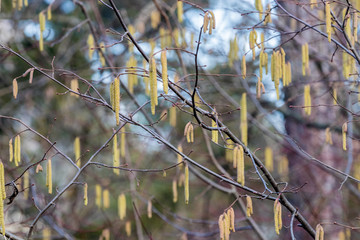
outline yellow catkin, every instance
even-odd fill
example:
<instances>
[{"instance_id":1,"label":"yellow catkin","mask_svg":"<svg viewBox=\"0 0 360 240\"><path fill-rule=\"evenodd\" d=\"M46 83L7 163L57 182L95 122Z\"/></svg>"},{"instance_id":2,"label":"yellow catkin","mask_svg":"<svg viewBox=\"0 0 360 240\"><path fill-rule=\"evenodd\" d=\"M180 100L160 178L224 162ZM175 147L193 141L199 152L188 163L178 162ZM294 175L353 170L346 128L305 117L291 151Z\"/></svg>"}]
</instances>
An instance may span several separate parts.
<instances>
[{"instance_id":1,"label":"yellow catkin","mask_svg":"<svg viewBox=\"0 0 360 240\"><path fill-rule=\"evenodd\" d=\"M175 28L173 31L174 41L175 41L174 43L176 47L179 47L180 46L180 42L179 39L180 33L178 28Z\"/></svg>"},{"instance_id":2,"label":"yellow catkin","mask_svg":"<svg viewBox=\"0 0 360 240\"><path fill-rule=\"evenodd\" d=\"M244 186L245 184L245 172L244 155L244 150L242 146L238 145L237 146L239 149L239 156L237 158L237 182Z\"/></svg>"},{"instance_id":3,"label":"yellow catkin","mask_svg":"<svg viewBox=\"0 0 360 240\"><path fill-rule=\"evenodd\" d=\"M354 12L353 17L353 38L356 43L358 40L358 12Z\"/></svg>"},{"instance_id":4,"label":"yellow catkin","mask_svg":"<svg viewBox=\"0 0 360 240\"><path fill-rule=\"evenodd\" d=\"M189 202L189 168L187 163L185 166L185 180L184 187L185 203L188 204Z\"/></svg>"},{"instance_id":5,"label":"yellow catkin","mask_svg":"<svg viewBox=\"0 0 360 240\"><path fill-rule=\"evenodd\" d=\"M212 29L214 29L216 28L216 24L215 15L213 12L214 11L209 11L209 12L211 16L212 22L213 20Z\"/></svg>"},{"instance_id":6,"label":"yellow catkin","mask_svg":"<svg viewBox=\"0 0 360 240\"><path fill-rule=\"evenodd\" d=\"M204 16L203 25L203 33L206 33L208 29L209 21L209 12L206 12Z\"/></svg>"},{"instance_id":7,"label":"yellow catkin","mask_svg":"<svg viewBox=\"0 0 360 240\"><path fill-rule=\"evenodd\" d=\"M304 91L304 111L306 115L311 115L311 99L310 90L310 86L308 83L306 86L305 84Z\"/></svg>"},{"instance_id":8,"label":"yellow catkin","mask_svg":"<svg viewBox=\"0 0 360 240\"><path fill-rule=\"evenodd\" d=\"M125 226L125 230L127 237L130 237L131 235L131 222L130 221L126 221Z\"/></svg>"},{"instance_id":9,"label":"yellow catkin","mask_svg":"<svg viewBox=\"0 0 360 240\"><path fill-rule=\"evenodd\" d=\"M14 161L16 166L19 166L19 164L21 161L21 144L20 135L18 135L15 137L14 150Z\"/></svg>"},{"instance_id":10,"label":"yellow catkin","mask_svg":"<svg viewBox=\"0 0 360 240\"><path fill-rule=\"evenodd\" d=\"M236 144L232 152L233 152L232 160L233 162L233 167L236 168L237 168L237 164L241 155L240 156L241 152L240 154L240 148L238 144Z\"/></svg>"},{"instance_id":11,"label":"yellow catkin","mask_svg":"<svg viewBox=\"0 0 360 240\"><path fill-rule=\"evenodd\" d=\"M247 217L250 217L253 213L253 209L252 198L250 196L246 196L246 213Z\"/></svg>"},{"instance_id":12,"label":"yellow catkin","mask_svg":"<svg viewBox=\"0 0 360 240\"><path fill-rule=\"evenodd\" d=\"M264 21L264 23L265 25L272 22L271 15L271 6L269 3L267 6L266 15Z\"/></svg>"},{"instance_id":13,"label":"yellow catkin","mask_svg":"<svg viewBox=\"0 0 360 240\"><path fill-rule=\"evenodd\" d=\"M212 135L212 141L217 144L218 142L218 130L213 130L211 131ZM218 128L217 127L216 121L212 120L211 121L212 125L210 125L214 128Z\"/></svg>"},{"instance_id":14,"label":"yellow catkin","mask_svg":"<svg viewBox=\"0 0 360 240\"><path fill-rule=\"evenodd\" d=\"M124 194L120 194L122 195L119 195L118 200L118 212L120 220L123 220L126 216L126 198Z\"/></svg>"},{"instance_id":15,"label":"yellow catkin","mask_svg":"<svg viewBox=\"0 0 360 240\"><path fill-rule=\"evenodd\" d=\"M23 176L23 183L24 195L24 199L28 199L29 193L30 182L29 179L29 171L26 171ZM1 182L0 182L1 185L3 183Z\"/></svg>"},{"instance_id":16,"label":"yellow catkin","mask_svg":"<svg viewBox=\"0 0 360 240\"><path fill-rule=\"evenodd\" d=\"M236 168L236 163L234 163L234 155L233 151L234 147L233 143L231 139L226 139L226 144L225 155L225 159L229 162L233 162L233 166L235 164L234 168Z\"/></svg>"},{"instance_id":17,"label":"yellow catkin","mask_svg":"<svg viewBox=\"0 0 360 240\"><path fill-rule=\"evenodd\" d=\"M23 0L18 0L17 2L18 10L20 11L22 9L23 5Z\"/></svg>"},{"instance_id":18,"label":"yellow catkin","mask_svg":"<svg viewBox=\"0 0 360 240\"><path fill-rule=\"evenodd\" d=\"M9 161L12 162L14 158L14 150L13 145L13 141L12 137L9 141Z\"/></svg>"},{"instance_id":19,"label":"yellow catkin","mask_svg":"<svg viewBox=\"0 0 360 240\"><path fill-rule=\"evenodd\" d=\"M155 107L157 104L157 84L156 67L156 63L154 58L152 58L151 57L149 66L150 82L150 89L151 105L151 109L152 115L155 115Z\"/></svg>"},{"instance_id":20,"label":"yellow catkin","mask_svg":"<svg viewBox=\"0 0 360 240\"><path fill-rule=\"evenodd\" d=\"M106 61L104 57L105 51L106 50L104 42L102 42L99 44L101 53L99 53L99 59L102 67L103 65L103 68L106 64Z\"/></svg>"},{"instance_id":21,"label":"yellow catkin","mask_svg":"<svg viewBox=\"0 0 360 240\"><path fill-rule=\"evenodd\" d=\"M178 199L177 183L176 179L175 178L172 182L172 188L173 198L173 202L176 203Z\"/></svg>"},{"instance_id":22,"label":"yellow catkin","mask_svg":"<svg viewBox=\"0 0 360 240\"><path fill-rule=\"evenodd\" d=\"M278 171L281 176L285 178L283 179L287 179L289 170L289 164L288 160L286 156L281 156L280 161L278 167Z\"/></svg>"},{"instance_id":23,"label":"yellow catkin","mask_svg":"<svg viewBox=\"0 0 360 240\"><path fill-rule=\"evenodd\" d=\"M181 1L177 1L177 12L178 20L181 24L183 21L183 2Z\"/></svg>"},{"instance_id":24,"label":"yellow catkin","mask_svg":"<svg viewBox=\"0 0 360 240\"><path fill-rule=\"evenodd\" d=\"M346 151L347 149L347 135L346 137L347 133L347 123L345 122L342 126L342 142L343 150Z\"/></svg>"},{"instance_id":25,"label":"yellow catkin","mask_svg":"<svg viewBox=\"0 0 360 240\"><path fill-rule=\"evenodd\" d=\"M135 32L135 29L133 25L129 24L128 26L128 30L131 35L134 36ZM131 53L135 52L134 51L134 46L132 42L129 42L128 45L130 54Z\"/></svg>"},{"instance_id":26,"label":"yellow catkin","mask_svg":"<svg viewBox=\"0 0 360 240\"><path fill-rule=\"evenodd\" d=\"M258 9L259 13L259 20L262 20L263 8L263 6L261 0L255 0L255 7L257 11Z\"/></svg>"},{"instance_id":27,"label":"yellow catkin","mask_svg":"<svg viewBox=\"0 0 360 240\"><path fill-rule=\"evenodd\" d=\"M13 93L14 99L16 99L18 94L18 84L16 79L14 79L13 82Z\"/></svg>"},{"instance_id":28,"label":"yellow catkin","mask_svg":"<svg viewBox=\"0 0 360 240\"><path fill-rule=\"evenodd\" d=\"M117 142L118 142L117 139L117 134L115 134L113 140L113 166L115 167L119 167L120 165L120 155ZM120 169L118 169L114 168L113 171L116 175L120 175Z\"/></svg>"},{"instance_id":29,"label":"yellow catkin","mask_svg":"<svg viewBox=\"0 0 360 240\"><path fill-rule=\"evenodd\" d=\"M176 121L177 123L176 114L176 107L174 106L170 108L169 111L169 116L170 114L169 118L170 126L175 127L176 127Z\"/></svg>"},{"instance_id":30,"label":"yellow catkin","mask_svg":"<svg viewBox=\"0 0 360 240\"><path fill-rule=\"evenodd\" d=\"M51 194L52 194L52 187L53 189L52 184L52 162L50 158L47 163L47 167L46 171L47 169L46 176L46 185L48 188L48 193Z\"/></svg>"},{"instance_id":31,"label":"yellow catkin","mask_svg":"<svg viewBox=\"0 0 360 240\"><path fill-rule=\"evenodd\" d=\"M315 240L324 240L324 232L323 227L319 224L317 224L316 229L316 233Z\"/></svg>"},{"instance_id":32,"label":"yellow catkin","mask_svg":"<svg viewBox=\"0 0 360 240\"><path fill-rule=\"evenodd\" d=\"M165 94L168 94L168 77L167 66L167 62L166 51L162 51L161 54L161 58L162 72L163 88Z\"/></svg>"},{"instance_id":33,"label":"yellow catkin","mask_svg":"<svg viewBox=\"0 0 360 240\"><path fill-rule=\"evenodd\" d=\"M123 131L121 131L121 133L120 138L121 136L120 143L120 155L121 157L125 157L126 151L126 133Z\"/></svg>"},{"instance_id":34,"label":"yellow catkin","mask_svg":"<svg viewBox=\"0 0 360 240\"><path fill-rule=\"evenodd\" d=\"M5 176L4 172L5 174L4 166L1 160L0 161L0 195L1 193L0 201L4 200L6 199L5 182ZM28 173L28 171L25 172Z\"/></svg>"},{"instance_id":35,"label":"yellow catkin","mask_svg":"<svg viewBox=\"0 0 360 240\"><path fill-rule=\"evenodd\" d=\"M43 11L42 10L39 14L39 18L40 32L43 32L45 30L45 26L46 22L45 16Z\"/></svg>"},{"instance_id":36,"label":"yellow catkin","mask_svg":"<svg viewBox=\"0 0 360 240\"><path fill-rule=\"evenodd\" d=\"M95 194L96 198L95 199L95 203L98 208L101 208L102 202L102 189L100 185L98 184L96 184L95 187Z\"/></svg>"},{"instance_id":37,"label":"yellow catkin","mask_svg":"<svg viewBox=\"0 0 360 240\"><path fill-rule=\"evenodd\" d=\"M24 6L27 7L28 5L28 0L24 0ZM1 0L0 2L1 4ZM1 8L0 7L0 9L1 9Z\"/></svg>"},{"instance_id":38,"label":"yellow catkin","mask_svg":"<svg viewBox=\"0 0 360 240\"><path fill-rule=\"evenodd\" d=\"M92 34L89 34L87 40L88 52L88 56L90 60L92 60L94 51L95 43L94 38Z\"/></svg>"},{"instance_id":39,"label":"yellow catkin","mask_svg":"<svg viewBox=\"0 0 360 240\"><path fill-rule=\"evenodd\" d=\"M47 20L51 20L52 18L52 8L51 10L52 5L50 4L47 9Z\"/></svg>"},{"instance_id":40,"label":"yellow catkin","mask_svg":"<svg viewBox=\"0 0 360 240\"><path fill-rule=\"evenodd\" d=\"M88 184L86 183L84 184L83 195L84 205L87 206L88 204Z\"/></svg>"},{"instance_id":41,"label":"yellow catkin","mask_svg":"<svg viewBox=\"0 0 360 240\"><path fill-rule=\"evenodd\" d=\"M159 11L155 10L151 12L151 25L153 29L156 29L158 26L161 20L161 16Z\"/></svg>"},{"instance_id":42,"label":"yellow catkin","mask_svg":"<svg viewBox=\"0 0 360 240\"><path fill-rule=\"evenodd\" d=\"M342 232L339 232L338 236L338 240L346 240L346 237L344 231L340 231Z\"/></svg>"},{"instance_id":43,"label":"yellow catkin","mask_svg":"<svg viewBox=\"0 0 360 240\"><path fill-rule=\"evenodd\" d=\"M333 104L336 105L337 105L337 92L336 88L333 88Z\"/></svg>"},{"instance_id":44,"label":"yellow catkin","mask_svg":"<svg viewBox=\"0 0 360 240\"><path fill-rule=\"evenodd\" d=\"M332 31L331 22L331 16L330 5L328 1L326 1L325 4L325 16L326 28L326 32L328 35L328 41L331 42L331 35Z\"/></svg>"},{"instance_id":45,"label":"yellow catkin","mask_svg":"<svg viewBox=\"0 0 360 240\"><path fill-rule=\"evenodd\" d=\"M152 201L150 200L148 200L147 205L147 214L148 218L152 218Z\"/></svg>"},{"instance_id":46,"label":"yellow catkin","mask_svg":"<svg viewBox=\"0 0 360 240\"><path fill-rule=\"evenodd\" d=\"M82 166L81 165L81 161L80 156L81 156L80 143L80 138L78 137L76 137L74 141L74 149L75 157L75 161L78 167Z\"/></svg>"},{"instance_id":47,"label":"yellow catkin","mask_svg":"<svg viewBox=\"0 0 360 240\"><path fill-rule=\"evenodd\" d=\"M51 240L51 229L46 227L46 228L43 229L42 234L42 239L45 240Z\"/></svg>"},{"instance_id":48,"label":"yellow catkin","mask_svg":"<svg viewBox=\"0 0 360 240\"><path fill-rule=\"evenodd\" d=\"M310 8L313 9L313 8L318 6L317 1L315 0L310 0Z\"/></svg>"},{"instance_id":49,"label":"yellow catkin","mask_svg":"<svg viewBox=\"0 0 360 240\"><path fill-rule=\"evenodd\" d=\"M181 155L179 154L177 154L177 163L179 163L183 161L183 159ZM183 151L182 145L180 143L177 148L178 151L181 152ZM181 169L183 165L184 164L180 164L179 167L180 171Z\"/></svg>"},{"instance_id":50,"label":"yellow catkin","mask_svg":"<svg viewBox=\"0 0 360 240\"><path fill-rule=\"evenodd\" d=\"M242 95L241 102L240 107L241 105L241 112L240 123L241 135L241 139L245 146L249 145L248 144L248 133L247 116L247 106L246 93L243 93Z\"/></svg>"},{"instance_id":51,"label":"yellow catkin","mask_svg":"<svg viewBox=\"0 0 360 240\"><path fill-rule=\"evenodd\" d=\"M243 55L242 60L242 76L244 80L246 77L246 59L245 55Z\"/></svg>"},{"instance_id":52,"label":"yellow catkin","mask_svg":"<svg viewBox=\"0 0 360 240\"><path fill-rule=\"evenodd\" d=\"M0 160L0 189L0 224L2 229L2 233L4 237L5 235L5 227L4 210L4 206L3 199L7 198L6 197L5 190L4 170L4 167L2 162Z\"/></svg>"},{"instance_id":53,"label":"yellow catkin","mask_svg":"<svg viewBox=\"0 0 360 240\"><path fill-rule=\"evenodd\" d=\"M271 148L270 147L266 147L265 150L265 166L269 171L273 171L273 152Z\"/></svg>"},{"instance_id":54,"label":"yellow catkin","mask_svg":"<svg viewBox=\"0 0 360 240\"><path fill-rule=\"evenodd\" d=\"M235 232L235 213L233 208L231 207L232 208L228 209L227 214L229 215L230 219L230 225L229 230L233 230L231 231Z\"/></svg>"},{"instance_id":55,"label":"yellow catkin","mask_svg":"<svg viewBox=\"0 0 360 240\"><path fill-rule=\"evenodd\" d=\"M282 220L281 205L278 199L276 199L274 203L274 216L275 226L275 230L278 235L280 234L280 230L282 229Z\"/></svg>"},{"instance_id":56,"label":"yellow catkin","mask_svg":"<svg viewBox=\"0 0 360 240\"><path fill-rule=\"evenodd\" d=\"M106 209L110 207L110 196L108 188L107 190L106 188L103 192L103 207Z\"/></svg>"},{"instance_id":57,"label":"yellow catkin","mask_svg":"<svg viewBox=\"0 0 360 240\"><path fill-rule=\"evenodd\" d=\"M72 79L70 82L70 89L73 91L78 93L79 92L79 88L78 79ZM79 97L79 95L74 93L70 93L71 96Z\"/></svg>"},{"instance_id":58,"label":"yellow catkin","mask_svg":"<svg viewBox=\"0 0 360 240\"><path fill-rule=\"evenodd\" d=\"M110 103L113 109L114 109L114 101L115 103L114 96L114 82L111 82L110 87Z\"/></svg>"},{"instance_id":59,"label":"yellow catkin","mask_svg":"<svg viewBox=\"0 0 360 240\"><path fill-rule=\"evenodd\" d=\"M225 226L224 221L224 216L222 213L219 217L218 221L219 231L220 239L223 240L224 238L225 233L224 224Z\"/></svg>"},{"instance_id":60,"label":"yellow catkin","mask_svg":"<svg viewBox=\"0 0 360 240\"><path fill-rule=\"evenodd\" d=\"M117 76L114 80L114 108L116 120L116 125L119 125L120 121L119 113L120 111L120 80Z\"/></svg>"},{"instance_id":61,"label":"yellow catkin","mask_svg":"<svg viewBox=\"0 0 360 240\"><path fill-rule=\"evenodd\" d=\"M230 232L230 216L226 213L224 213L224 238L225 240L229 240Z\"/></svg>"},{"instance_id":62,"label":"yellow catkin","mask_svg":"<svg viewBox=\"0 0 360 240\"><path fill-rule=\"evenodd\" d=\"M148 97L150 94L150 84L149 77L145 75L143 78L145 87L145 93ZM143 68L144 70L149 68L147 68L147 63L145 59L143 61Z\"/></svg>"}]
</instances>

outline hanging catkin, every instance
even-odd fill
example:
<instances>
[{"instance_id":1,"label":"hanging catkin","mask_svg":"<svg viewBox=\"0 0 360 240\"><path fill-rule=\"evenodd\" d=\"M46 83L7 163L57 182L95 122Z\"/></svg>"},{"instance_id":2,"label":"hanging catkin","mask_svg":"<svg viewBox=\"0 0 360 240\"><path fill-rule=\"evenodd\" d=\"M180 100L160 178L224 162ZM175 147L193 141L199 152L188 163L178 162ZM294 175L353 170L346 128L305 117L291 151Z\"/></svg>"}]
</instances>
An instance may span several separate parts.
<instances>
[{"instance_id":1,"label":"hanging catkin","mask_svg":"<svg viewBox=\"0 0 360 240\"><path fill-rule=\"evenodd\" d=\"M166 50L161 52L161 57L162 73L163 89L165 94L168 94L168 80L167 63Z\"/></svg>"},{"instance_id":2,"label":"hanging catkin","mask_svg":"<svg viewBox=\"0 0 360 240\"><path fill-rule=\"evenodd\" d=\"M113 140L113 167L119 167L120 165L120 155L118 147L117 134L115 134ZM120 175L120 169L118 169L114 168L113 171L116 175Z\"/></svg>"},{"instance_id":3,"label":"hanging catkin","mask_svg":"<svg viewBox=\"0 0 360 240\"><path fill-rule=\"evenodd\" d=\"M157 84L156 67L156 63L154 58L152 57L150 60L149 68L150 82L150 89L151 105L151 109L152 115L155 115L155 106L158 104L157 99Z\"/></svg>"},{"instance_id":4,"label":"hanging catkin","mask_svg":"<svg viewBox=\"0 0 360 240\"><path fill-rule=\"evenodd\" d=\"M248 134L247 117L247 108L246 93L244 93L242 94L241 103L241 115L240 119L241 139L245 146L247 146L248 142Z\"/></svg>"},{"instance_id":5,"label":"hanging catkin","mask_svg":"<svg viewBox=\"0 0 360 240\"><path fill-rule=\"evenodd\" d=\"M80 155L81 157L80 142L80 138L78 137L76 137L74 141L74 149L75 157L75 161L78 167L81 167L81 162Z\"/></svg>"}]
</instances>

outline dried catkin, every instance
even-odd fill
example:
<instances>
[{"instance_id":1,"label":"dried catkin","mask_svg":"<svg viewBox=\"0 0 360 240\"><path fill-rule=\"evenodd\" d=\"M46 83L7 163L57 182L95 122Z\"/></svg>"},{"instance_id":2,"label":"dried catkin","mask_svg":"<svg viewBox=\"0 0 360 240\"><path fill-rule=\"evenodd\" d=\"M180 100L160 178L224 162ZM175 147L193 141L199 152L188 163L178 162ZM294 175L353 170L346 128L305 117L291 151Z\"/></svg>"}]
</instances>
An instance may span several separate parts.
<instances>
[{"instance_id":1,"label":"dried catkin","mask_svg":"<svg viewBox=\"0 0 360 240\"><path fill-rule=\"evenodd\" d=\"M147 214L148 218L152 218L152 201L150 200L148 200L147 205Z\"/></svg>"},{"instance_id":2,"label":"dried catkin","mask_svg":"<svg viewBox=\"0 0 360 240\"><path fill-rule=\"evenodd\" d=\"M18 84L16 79L14 79L13 82L13 93L14 99L16 99L18 94Z\"/></svg>"},{"instance_id":3,"label":"dried catkin","mask_svg":"<svg viewBox=\"0 0 360 240\"><path fill-rule=\"evenodd\" d=\"M78 167L81 167L81 162L80 155L81 157L80 142L80 138L78 137L76 137L74 141L74 149L75 157L75 161Z\"/></svg>"},{"instance_id":4,"label":"dried catkin","mask_svg":"<svg viewBox=\"0 0 360 240\"><path fill-rule=\"evenodd\" d=\"M185 127L184 132L184 137L185 135L188 143L194 142L194 133L193 126L191 122L188 122Z\"/></svg>"},{"instance_id":5,"label":"dried catkin","mask_svg":"<svg viewBox=\"0 0 360 240\"><path fill-rule=\"evenodd\" d=\"M169 117L170 126L175 127L176 127L176 121L177 123L176 119L177 121L176 116L176 107L174 106L170 108L169 113L170 116Z\"/></svg>"},{"instance_id":6,"label":"dried catkin","mask_svg":"<svg viewBox=\"0 0 360 240\"><path fill-rule=\"evenodd\" d=\"M328 35L328 41L331 42L331 35L332 31L331 22L331 15L330 6L328 1L326 1L325 4L325 16L326 28L326 32Z\"/></svg>"},{"instance_id":7,"label":"dried catkin","mask_svg":"<svg viewBox=\"0 0 360 240\"><path fill-rule=\"evenodd\" d=\"M46 176L46 185L48 188L48 193L51 194L52 194L52 162L50 158L47 163L47 167L46 171L47 169Z\"/></svg>"},{"instance_id":8,"label":"dried catkin","mask_svg":"<svg viewBox=\"0 0 360 240\"><path fill-rule=\"evenodd\" d=\"M120 80L117 76L114 80L114 106L116 121L116 125L119 125L120 121L119 113L120 111Z\"/></svg>"},{"instance_id":9,"label":"dried catkin","mask_svg":"<svg viewBox=\"0 0 360 240\"><path fill-rule=\"evenodd\" d=\"M266 147L265 150L265 166L269 171L273 171L273 152L271 148L270 147Z\"/></svg>"},{"instance_id":10,"label":"dried catkin","mask_svg":"<svg viewBox=\"0 0 360 240\"><path fill-rule=\"evenodd\" d=\"M183 2L181 1L177 1L177 14L179 23L182 23L183 21Z\"/></svg>"},{"instance_id":11,"label":"dried catkin","mask_svg":"<svg viewBox=\"0 0 360 240\"><path fill-rule=\"evenodd\" d=\"M24 180L23 181L24 199L28 199L29 193L29 185L30 187L29 180L29 171L26 171L23 176ZM3 183L1 182L0 182L1 185Z\"/></svg>"},{"instance_id":12,"label":"dried catkin","mask_svg":"<svg viewBox=\"0 0 360 240\"><path fill-rule=\"evenodd\" d=\"M152 57L150 60L149 68L150 82L150 89L151 105L151 109L152 115L155 115L155 107L157 104L157 84L156 67L156 63L154 58Z\"/></svg>"},{"instance_id":13,"label":"dried catkin","mask_svg":"<svg viewBox=\"0 0 360 240\"><path fill-rule=\"evenodd\" d=\"M123 220L126 216L126 198L124 194L120 194L122 195L119 195L118 200L118 212L120 220Z\"/></svg>"},{"instance_id":14,"label":"dried catkin","mask_svg":"<svg viewBox=\"0 0 360 240\"><path fill-rule=\"evenodd\" d=\"M223 240L224 238L225 233L224 224L225 226L224 220L224 216L222 213L219 217L218 221L219 231L220 239Z\"/></svg>"},{"instance_id":15,"label":"dried catkin","mask_svg":"<svg viewBox=\"0 0 360 240\"><path fill-rule=\"evenodd\" d=\"M126 221L125 226L125 230L127 237L130 237L131 235L131 222L130 221Z\"/></svg>"},{"instance_id":16,"label":"dried catkin","mask_svg":"<svg viewBox=\"0 0 360 240\"><path fill-rule=\"evenodd\" d=\"M109 190L107 189L106 188L103 192L103 206L105 209L110 207L110 199Z\"/></svg>"},{"instance_id":17,"label":"dried catkin","mask_svg":"<svg viewBox=\"0 0 360 240\"><path fill-rule=\"evenodd\" d=\"M187 163L185 166L185 180L184 187L185 199L185 203L188 204L189 202L189 168Z\"/></svg>"},{"instance_id":18,"label":"dried catkin","mask_svg":"<svg viewBox=\"0 0 360 240\"><path fill-rule=\"evenodd\" d=\"M98 184L96 184L95 187L95 195L96 197L95 202L97 207L100 208L101 208L102 200L102 189L100 185Z\"/></svg>"},{"instance_id":19,"label":"dried catkin","mask_svg":"<svg viewBox=\"0 0 360 240\"><path fill-rule=\"evenodd\" d=\"M332 135L330 131L330 128L329 127L325 129L325 142L328 144L332 145L333 143L332 139Z\"/></svg>"},{"instance_id":20,"label":"dried catkin","mask_svg":"<svg viewBox=\"0 0 360 240\"><path fill-rule=\"evenodd\" d=\"M118 142L117 139L117 134L115 134L113 140L113 166L115 167L119 167L120 165L120 155L117 142ZM114 168L113 171L116 175L120 175L120 169L118 169Z\"/></svg>"},{"instance_id":21,"label":"dried catkin","mask_svg":"<svg viewBox=\"0 0 360 240\"><path fill-rule=\"evenodd\" d=\"M172 182L172 188L173 198L173 202L176 203L178 199L177 183L176 179L175 178Z\"/></svg>"},{"instance_id":22,"label":"dried catkin","mask_svg":"<svg viewBox=\"0 0 360 240\"><path fill-rule=\"evenodd\" d=\"M240 149L238 150L237 163L237 182L244 186L245 184L245 172L244 155L244 150L242 146L238 145L235 147Z\"/></svg>"},{"instance_id":23,"label":"dried catkin","mask_svg":"<svg viewBox=\"0 0 360 240\"><path fill-rule=\"evenodd\" d=\"M232 208L228 209L227 213L230 219L230 225L229 230L233 230L231 231L235 232L235 216L234 209L231 207Z\"/></svg>"},{"instance_id":24,"label":"dried catkin","mask_svg":"<svg viewBox=\"0 0 360 240\"><path fill-rule=\"evenodd\" d=\"M324 240L324 232L323 227L319 224L317 224L316 229L316 233L315 240Z\"/></svg>"},{"instance_id":25,"label":"dried catkin","mask_svg":"<svg viewBox=\"0 0 360 240\"><path fill-rule=\"evenodd\" d=\"M168 94L168 80L167 63L166 50L161 52L161 58L162 72L163 88L165 94Z\"/></svg>"},{"instance_id":26,"label":"dried catkin","mask_svg":"<svg viewBox=\"0 0 360 240\"><path fill-rule=\"evenodd\" d=\"M86 183L84 183L83 195L84 205L87 206L88 204L88 184Z\"/></svg>"},{"instance_id":27,"label":"dried catkin","mask_svg":"<svg viewBox=\"0 0 360 240\"><path fill-rule=\"evenodd\" d=\"M246 196L246 213L247 217L250 217L253 213L253 209L252 198L250 196Z\"/></svg>"},{"instance_id":28,"label":"dried catkin","mask_svg":"<svg viewBox=\"0 0 360 240\"><path fill-rule=\"evenodd\" d=\"M343 150L346 151L347 149L347 135L346 137L347 133L346 135L347 131L347 123L345 122L342 126L342 142Z\"/></svg>"},{"instance_id":29,"label":"dried catkin","mask_svg":"<svg viewBox=\"0 0 360 240\"><path fill-rule=\"evenodd\" d=\"M242 76L244 80L246 77L246 59L245 55L243 55L242 60Z\"/></svg>"},{"instance_id":30,"label":"dried catkin","mask_svg":"<svg viewBox=\"0 0 360 240\"><path fill-rule=\"evenodd\" d=\"M247 108L246 93L243 93L242 95L241 102L240 107L241 105L241 115L240 120L241 120L240 124L241 134L241 139L245 146L247 146L248 142L248 134L247 117Z\"/></svg>"}]
</instances>

